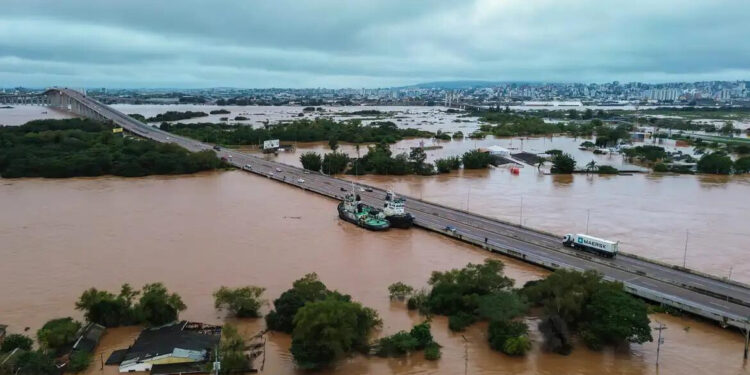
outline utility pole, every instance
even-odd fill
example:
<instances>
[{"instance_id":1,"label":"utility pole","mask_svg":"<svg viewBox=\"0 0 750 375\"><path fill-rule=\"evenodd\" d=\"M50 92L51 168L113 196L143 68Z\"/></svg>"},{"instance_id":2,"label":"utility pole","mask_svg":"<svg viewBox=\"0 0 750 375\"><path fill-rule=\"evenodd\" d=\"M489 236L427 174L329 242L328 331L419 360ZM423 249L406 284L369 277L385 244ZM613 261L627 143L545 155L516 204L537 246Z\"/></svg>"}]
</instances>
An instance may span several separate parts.
<instances>
[{"instance_id":1,"label":"utility pole","mask_svg":"<svg viewBox=\"0 0 750 375\"><path fill-rule=\"evenodd\" d=\"M659 333L657 343L657 350L656 365L658 368L659 364L660 346L664 343L664 339L662 337L662 331L668 328L662 323L659 323L659 326L652 328L659 331Z\"/></svg>"},{"instance_id":2,"label":"utility pole","mask_svg":"<svg viewBox=\"0 0 750 375\"><path fill-rule=\"evenodd\" d=\"M468 375L468 341L464 335L462 335L463 341L464 339L465 353L465 375Z\"/></svg>"},{"instance_id":3,"label":"utility pole","mask_svg":"<svg viewBox=\"0 0 750 375\"><path fill-rule=\"evenodd\" d=\"M683 268L686 268L686 257L688 246L689 232L690 231L686 230L685 243L684 249L683 264Z\"/></svg>"},{"instance_id":4,"label":"utility pole","mask_svg":"<svg viewBox=\"0 0 750 375\"><path fill-rule=\"evenodd\" d=\"M520 225L523 226L523 193L521 196L520 217Z\"/></svg>"},{"instance_id":5,"label":"utility pole","mask_svg":"<svg viewBox=\"0 0 750 375\"><path fill-rule=\"evenodd\" d=\"M470 211L469 207L470 201L470 194L471 188L470 186L468 187L466 205L466 210L467 212Z\"/></svg>"},{"instance_id":6,"label":"utility pole","mask_svg":"<svg viewBox=\"0 0 750 375\"><path fill-rule=\"evenodd\" d=\"M219 375L220 368L221 366L219 356L218 349L216 346L215 351L215 360L213 363L213 365L214 375Z\"/></svg>"},{"instance_id":7,"label":"utility pole","mask_svg":"<svg viewBox=\"0 0 750 375\"><path fill-rule=\"evenodd\" d=\"M587 213L586 228L586 232L584 233L588 234L589 228L590 211L590 209L587 209Z\"/></svg>"}]
</instances>

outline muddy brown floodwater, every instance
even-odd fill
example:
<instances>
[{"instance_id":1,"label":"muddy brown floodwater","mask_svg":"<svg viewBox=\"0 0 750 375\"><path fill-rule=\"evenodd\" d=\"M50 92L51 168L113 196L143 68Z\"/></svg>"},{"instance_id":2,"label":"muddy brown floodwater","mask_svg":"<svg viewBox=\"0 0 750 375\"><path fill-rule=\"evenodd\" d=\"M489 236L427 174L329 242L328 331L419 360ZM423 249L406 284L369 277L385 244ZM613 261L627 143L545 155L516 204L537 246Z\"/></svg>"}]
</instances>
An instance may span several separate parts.
<instances>
[{"instance_id":1,"label":"muddy brown floodwater","mask_svg":"<svg viewBox=\"0 0 750 375\"><path fill-rule=\"evenodd\" d=\"M334 201L241 172L236 171L175 177L0 180L0 276L0 321L18 333L27 325L32 333L46 320L62 316L82 317L72 304L84 289L94 286L115 291L125 281L139 287L147 282L161 281L181 295L188 307L181 317L211 323L222 323L226 316L213 308L211 293L221 285L236 286L251 284L267 287L265 296L271 301L303 274L316 271L325 283L376 309L385 323L378 335L390 334L419 322L421 318L387 297L387 286L397 280L423 287L431 271L455 268L493 256L481 250L419 229L371 233L337 219ZM629 349L592 352L579 345L569 357L541 352L539 332L532 331L533 351L524 358L513 358L491 351L486 343L485 326L478 323L462 335L449 332L445 318L437 317L433 323L433 334L442 346L443 358L436 362L423 361L421 353L402 359L385 359L354 356L322 374L463 374L467 352L469 374L655 374L656 344L632 345ZM660 360L661 374L744 374L741 335L701 321L652 314L652 320L667 324ZM269 334L265 374L297 374L289 353L290 337L282 334ZM138 334L137 326L109 330L97 351L97 358L106 358L112 350L126 347ZM506 262L506 273L520 284L543 276L548 272L504 257L494 256ZM254 333L263 327L262 319L238 322L244 332ZM105 367L103 372L96 362L88 374L117 374L117 367ZM537 317L529 317L530 326L535 327Z\"/></svg>"},{"instance_id":2,"label":"muddy brown floodwater","mask_svg":"<svg viewBox=\"0 0 750 375\"><path fill-rule=\"evenodd\" d=\"M681 266L684 260L687 267L722 277L730 277L734 280L750 283L750 262L746 262L750 237L747 227L750 208L750 175L727 176L711 175L635 174L618 176L574 174L554 176L527 165L514 176L506 166L484 170L461 170L434 176L341 176L348 179L383 188L390 188L399 193L460 209L464 209L491 217L558 234L587 232L595 236L620 241L620 250ZM300 166L299 157L305 151L330 152L326 144L320 143L300 143L296 151L263 155L267 159ZM525 147L537 150L548 148L568 149L581 142L569 137L525 138ZM473 140L447 142L445 149L428 151L428 161L447 155L460 155L463 151L459 146ZM620 168L629 168L618 156L597 156L597 163L614 165ZM419 140L404 140L392 146L394 153L405 152ZM353 145L342 145L343 151L356 156ZM503 141L520 146L520 139ZM366 149L361 147L360 154L366 153Z\"/></svg>"}]
</instances>

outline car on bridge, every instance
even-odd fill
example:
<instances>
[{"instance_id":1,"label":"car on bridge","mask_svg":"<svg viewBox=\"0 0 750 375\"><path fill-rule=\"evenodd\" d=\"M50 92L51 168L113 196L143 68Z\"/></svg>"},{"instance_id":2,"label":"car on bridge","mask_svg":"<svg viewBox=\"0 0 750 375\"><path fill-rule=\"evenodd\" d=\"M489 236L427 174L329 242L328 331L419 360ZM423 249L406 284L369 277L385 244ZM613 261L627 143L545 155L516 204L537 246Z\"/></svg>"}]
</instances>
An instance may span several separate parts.
<instances>
[{"instance_id":1,"label":"car on bridge","mask_svg":"<svg viewBox=\"0 0 750 375\"><path fill-rule=\"evenodd\" d=\"M305 181L304 179L300 178L298 178L297 181L299 183L304 183Z\"/></svg>"},{"instance_id":2,"label":"car on bridge","mask_svg":"<svg viewBox=\"0 0 750 375\"><path fill-rule=\"evenodd\" d=\"M282 172L282 170L281 169L277 167L276 169L275 167L276 172Z\"/></svg>"},{"instance_id":3,"label":"car on bridge","mask_svg":"<svg viewBox=\"0 0 750 375\"><path fill-rule=\"evenodd\" d=\"M247 170L251 170L252 168L253 167L249 164L245 164L243 168Z\"/></svg>"},{"instance_id":4,"label":"car on bridge","mask_svg":"<svg viewBox=\"0 0 750 375\"><path fill-rule=\"evenodd\" d=\"M221 150L220 146L216 145L212 147L214 148L213 149L217 151L220 151Z\"/></svg>"}]
</instances>

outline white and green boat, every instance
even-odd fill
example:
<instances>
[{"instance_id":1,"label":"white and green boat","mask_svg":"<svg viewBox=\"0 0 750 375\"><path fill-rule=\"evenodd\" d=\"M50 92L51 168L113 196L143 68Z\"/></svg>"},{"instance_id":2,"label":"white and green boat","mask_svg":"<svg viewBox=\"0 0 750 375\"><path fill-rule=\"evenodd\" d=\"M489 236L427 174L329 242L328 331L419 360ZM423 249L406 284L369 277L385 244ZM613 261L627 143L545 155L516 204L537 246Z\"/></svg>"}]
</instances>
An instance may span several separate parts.
<instances>
[{"instance_id":1,"label":"white and green boat","mask_svg":"<svg viewBox=\"0 0 750 375\"><path fill-rule=\"evenodd\" d=\"M361 202L359 195L347 194L342 202L338 206L339 217L344 220L352 223L369 230L378 231L386 230L390 228L390 224L383 212L373 207Z\"/></svg>"}]
</instances>

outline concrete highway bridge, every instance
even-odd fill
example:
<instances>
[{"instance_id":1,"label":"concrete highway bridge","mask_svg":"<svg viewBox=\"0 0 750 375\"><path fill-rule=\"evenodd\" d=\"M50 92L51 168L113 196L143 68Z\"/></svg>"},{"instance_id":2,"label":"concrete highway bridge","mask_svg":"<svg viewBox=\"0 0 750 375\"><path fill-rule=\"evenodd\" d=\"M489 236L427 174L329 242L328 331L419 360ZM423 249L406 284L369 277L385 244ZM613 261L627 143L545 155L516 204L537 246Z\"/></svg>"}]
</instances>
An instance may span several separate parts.
<instances>
[{"instance_id":1,"label":"concrete highway bridge","mask_svg":"<svg viewBox=\"0 0 750 375\"><path fill-rule=\"evenodd\" d=\"M604 275L605 279L622 282L627 291L642 298L691 313L717 322L723 326L737 327L747 333L750 326L750 286L677 266L669 265L623 253L612 259L606 259L561 246L561 236L531 229L477 214L413 198L407 196L407 210L415 216L417 226L476 245L489 251L507 255L550 269L595 270ZM223 148L216 153L238 168L303 190L317 193L335 199L342 199L346 192L355 189L367 203L382 207L385 190L373 187L370 193L348 181L267 160L247 153ZM69 89L53 88L45 92L46 103L81 116L112 123L136 135L157 141L175 143L191 151L210 150L213 145L175 135L145 124L83 94ZM456 230L443 230L449 226Z\"/></svg>"}]
</instances>

